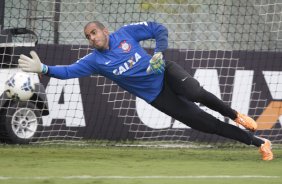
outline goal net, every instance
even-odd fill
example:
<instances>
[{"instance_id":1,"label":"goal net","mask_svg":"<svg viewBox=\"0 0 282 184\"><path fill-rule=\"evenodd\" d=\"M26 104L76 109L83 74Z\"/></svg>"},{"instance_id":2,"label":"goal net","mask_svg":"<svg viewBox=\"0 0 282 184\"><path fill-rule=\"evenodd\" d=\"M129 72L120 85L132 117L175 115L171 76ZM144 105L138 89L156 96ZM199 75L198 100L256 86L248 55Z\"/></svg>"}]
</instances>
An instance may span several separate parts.
<instances>
[{"instance_id":1,"label":"goal net","mask_svg":"<svg viewBox=\"0 0 282 184\"><path fill-rule=\"evenodd\" d=\"M36 50L43 62L48 65L68 65L81 58L91 51L83 32L84 25L90 21L97 20L105 24L111 33L126 24L147 21L156 21L166 26L169 31L169 48L165 53L165 60L174 60L182 66L201 83L204 87L233 108L252 117L257 121L259 129L255 134L271 139L275 143L281 143L282 101L282 34L282 1L242 0L93 0L5 0L0 2L0 34L0 67L0 94L4 92L4 84L8 76L18 71L17 60L20 53L28 54L30 50ZM39 115L34 118L38 123L37 129L33 131L28 128L29 121L24 121L28 116L23 113L16 114L19 104L13 106L14 101L2 102L1 118L7 118L2 121L1 127L5 129L2 133L4 139L13 135L21 140L26 138L34 140L71 140L76 139L113 140L127 140L205 142L221 143L230 141L217 136L203 133L193 130L186 125L164 114L135 96L130 94L119 87L113 82L100 75L95 75L79 79L60 80L43 76L32 75L36 81L41 83L44 90L37 93L47 99L36 97L30 99ZM234 122L199 104L197 104L207 112L227 123L234 124ZM155 46L154 39L140 43L151 53ZM6 121L11 121L11 129ZM19 139L9 138L14 141Z\"/></svg>"}]
</instances>

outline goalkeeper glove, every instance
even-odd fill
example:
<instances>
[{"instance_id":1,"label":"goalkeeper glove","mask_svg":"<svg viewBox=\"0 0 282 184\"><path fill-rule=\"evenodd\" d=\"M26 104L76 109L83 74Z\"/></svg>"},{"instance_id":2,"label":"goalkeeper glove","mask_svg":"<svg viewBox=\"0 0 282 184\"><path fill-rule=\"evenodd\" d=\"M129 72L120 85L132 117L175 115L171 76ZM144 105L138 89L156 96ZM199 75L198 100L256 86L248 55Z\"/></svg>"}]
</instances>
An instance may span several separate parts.
<instances>
[{"instance_id":1,"label":"goalkeeper glove","mask_svg":"<svg viewBox=\"0 0 282 184\"><path fill-rule=\"evenodd\" d=\"M165 70L165 63L163 59L163 55L162 52L156 52L153 56L149 62L150 64L147 69L147 73L148 73L152 72L156 74L160 74L164 72Z\"/></svg>"},{"instance_id":2,"label":"goalkeeper glove","mask_svg":"<svg viewBox=\"0 0 282 184\"><path fill-rule=\"evenodd\" d=\"M35 51L31 51L30 54L33 57L31 58L30 58L22 54L20 56L19 61L18 59L19 66L23 71L28 72L32 72L42 74L40 73L46 74L48 71L48 66L44 64L42 64L36 52Z\"/></svg>"}]
</instances>

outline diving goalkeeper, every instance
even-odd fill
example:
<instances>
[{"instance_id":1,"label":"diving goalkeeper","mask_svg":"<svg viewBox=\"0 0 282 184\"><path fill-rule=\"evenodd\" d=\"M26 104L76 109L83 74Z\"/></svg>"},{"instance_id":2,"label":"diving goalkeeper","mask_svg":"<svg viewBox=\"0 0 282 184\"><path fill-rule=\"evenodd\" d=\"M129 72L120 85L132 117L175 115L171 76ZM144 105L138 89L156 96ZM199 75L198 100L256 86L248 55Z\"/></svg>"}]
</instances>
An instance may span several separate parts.
<instances>
[{"instance_id":1,"label":"diving goalkeeper","mask_svg":"<svg viewBox=\"0 0 282 184\"><path fill-rule=\"evenodd\" d=\"M257 128L257 124L253 119L234 110L225 104L213 94L201 87L198 81L194 78L174 61L164 61L163 56L163 52L168 48L168 33L167 28L160 24L155 22L143 22L126 25L122 27L118 30L110 34L107 28L99 21L88 22L84 28L84 33L89 42L94 48L92 52L70 65L66 66L47 66L41 62L36 52L31 51L31 58L20 54L19 65L23 71L41 73L53 78L64 79L75 78L88 76L94 74L100 74L114 81L121 87L131 93L143 99L154 107L189 126L194 129L207 133L214 134L235 140L250 145L254 145L258 147L263 160L273 160L273 155L271 148L271 143L269 140L255 136L251 132L243 130L236 126L223 122L199 108L194 102L200 103L215 111L233 120L247 129L254 132ZM156 43L155 52L153 56L149 55L141 46L138 42L148 39L155 39Z\"/></svg>"}]
</instances>

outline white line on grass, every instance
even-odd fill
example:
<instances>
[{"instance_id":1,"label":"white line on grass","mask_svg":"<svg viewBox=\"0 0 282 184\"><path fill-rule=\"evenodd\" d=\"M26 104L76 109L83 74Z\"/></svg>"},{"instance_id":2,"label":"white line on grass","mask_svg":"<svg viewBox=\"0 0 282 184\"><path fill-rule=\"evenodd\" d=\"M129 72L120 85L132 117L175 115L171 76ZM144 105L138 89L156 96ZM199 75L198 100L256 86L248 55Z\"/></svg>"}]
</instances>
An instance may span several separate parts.
<instances>
[{"instance_id":1,"label":"white line on grass","mask_svg":"<svg viewBox=\"0 0 282 184\"><path fill-rule=\"evenodd\" d=\"M254 179L258 178L263 179L263 178L268 179L273 178L271 179L280 178L280 176L273 176L253 175L239 175L235 176L227 175L207 176L203 175L187 176L98 176L82 175L80 176L44 176L24 177L18 177L4 176L0 176L0 180L36 180L55 179L82 179Z\"/></svg>"}]
</instances>

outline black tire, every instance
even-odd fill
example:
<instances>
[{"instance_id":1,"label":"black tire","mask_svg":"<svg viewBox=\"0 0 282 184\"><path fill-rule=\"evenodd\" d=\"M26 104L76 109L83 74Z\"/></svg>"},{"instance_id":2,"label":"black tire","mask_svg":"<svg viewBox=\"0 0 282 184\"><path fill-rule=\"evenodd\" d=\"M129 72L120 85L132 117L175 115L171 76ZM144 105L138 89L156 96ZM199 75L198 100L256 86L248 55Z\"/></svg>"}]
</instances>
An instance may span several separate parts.
<instances>
[{"instance_id":1,"label":"black tire","mask_svg":"<svg viewBox=\"0 0 282 184\"><path fill-rule=\"evenodd\" d=\"M35 104L27 101L12 101L7 108L2 114L1 119L1 126L0 124L1 132L1 140L7 143L16 144L27 144L31 142L36 142L40 136L43 129L42 124L41 110L37 109Z\"/></svg>"}]
</instances>

